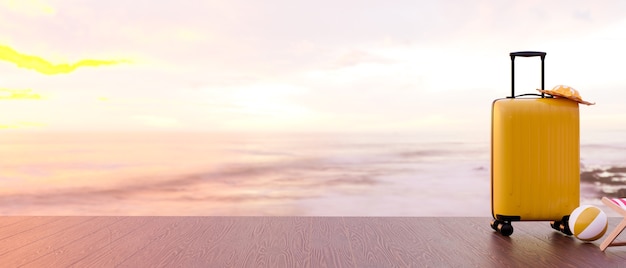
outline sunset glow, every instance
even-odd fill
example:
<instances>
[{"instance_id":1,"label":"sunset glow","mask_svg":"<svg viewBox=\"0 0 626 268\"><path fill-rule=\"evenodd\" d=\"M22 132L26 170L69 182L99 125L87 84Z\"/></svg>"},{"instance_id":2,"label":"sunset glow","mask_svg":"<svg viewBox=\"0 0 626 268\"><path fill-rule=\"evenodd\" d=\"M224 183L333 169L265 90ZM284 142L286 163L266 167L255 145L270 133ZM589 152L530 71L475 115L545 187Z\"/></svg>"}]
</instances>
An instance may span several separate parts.
<instances>
[{"instance_id":1,"label":"sunset glow","mask_svg":"<svg viewBox=\"0 0 626 268\"><path fill-rule=\"evenodd\" d=\"M51 15L55 13L54 8L49 5L43 0L0 0L0 5L3 5L13 11L29 15Z\"/></svg>"},{"instance_id":2,"label":"sunset glow","mask_svg":"<svg viewBox=\"0 0 626 268\"><path fill-rule=\"evenodd\" d=\"M546 87L562 84L570 85L598 104L583 114L582 124L593 125L596 131L611 118L626 118L626 113L616 101L623 94L626 83L618 73L626 22L618 11L625 8L622 2L574 4L565 3L516 2L502 7L486 1L460 1L450 5L425 1L393 3L375 1L367 5L338 4L325 1L316 4L292 3L282 7L280 13L271 7L280 3L251 4L242 0L220 3L192 0L179 4L169 1L156 2L147 7L139 3L102 2L91 0L76 2L35 0L24 1L0 0L0 122L45 122L44 129L55 130L105 129L113 131L171 129L186 131L380 131L450 132L472 130L484 136L488 131L490 101L507 95L510 85L509 52L519 50L545 50L548 54L546 61ZM518 63L517 88L532 93L538 85L537 66L535 61L522 59ZM588 116L599 120L583 120Z\"/></svg>"},{"instance_id":3,"label":"sunset glow","mask_svg":"<svg viewBox=\"0 0 626 268\"><path fill-rule=\"evenodd\" d=\"M545 88L568 84L596 106L580 106L581 167L623 170L626 82L621 64L626 60L626 0L591 1L383 0L254 1L246 0L206 1L0 0L0 203L0 215L235 215L414 216L489 215L491 112L493 101L511 94L511 51L547 51L545 62ZM535 93L541 82L539 59L519 57L515 61L515 93ZM459 199L471 210L458 209Z\"/></svg>"}]
</instances>

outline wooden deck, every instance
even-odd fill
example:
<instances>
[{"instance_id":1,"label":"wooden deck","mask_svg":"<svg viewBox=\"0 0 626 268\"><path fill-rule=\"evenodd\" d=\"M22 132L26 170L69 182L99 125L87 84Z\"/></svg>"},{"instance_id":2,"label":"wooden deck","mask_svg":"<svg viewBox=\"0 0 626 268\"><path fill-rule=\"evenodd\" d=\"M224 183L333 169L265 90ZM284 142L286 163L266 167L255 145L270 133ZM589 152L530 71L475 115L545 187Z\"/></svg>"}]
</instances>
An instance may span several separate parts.
<instances>
[{"instance_id":1,"label":"wooden deck","mask_svg":"<svg viewBox=\"0 0 626 268\"><path fill-rule=\"evenodd\" d=\"M68 266L83 267L350 267L491 267L499 266L552 267L611 267L626 266L626 247L613 247L602 253L597 246L602 242L585 243L552 230L547 222L514 222L515 231L511 237L501 237L488 226L490 218L421 218L399 217L26 217L0 216L0 267L64 267ZM610 218L610 228L614 227L620 219Z\"/></svg>"}]
</instances>

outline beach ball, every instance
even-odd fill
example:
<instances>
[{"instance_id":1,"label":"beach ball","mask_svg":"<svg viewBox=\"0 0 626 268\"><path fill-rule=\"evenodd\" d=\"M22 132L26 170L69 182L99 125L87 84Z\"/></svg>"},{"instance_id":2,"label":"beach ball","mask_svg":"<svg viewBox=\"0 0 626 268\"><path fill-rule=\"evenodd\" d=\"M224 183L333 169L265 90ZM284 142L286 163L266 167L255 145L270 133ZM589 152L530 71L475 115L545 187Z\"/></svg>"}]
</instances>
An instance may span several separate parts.
<instances>
[{"instance_id":1,"label":"beach ball","mask_svg":"<svg viewBox=\"0 0 626 268\"><path fill-rule=\"evenodd\" d=\"M569 220L569 227L574 236L579 239L585 241L593 241L602 237L606 232L608 224L608 219L606 214L598 207L591 205L582 205L575 209L571 214Z\"/></svg>"}]
</instances>

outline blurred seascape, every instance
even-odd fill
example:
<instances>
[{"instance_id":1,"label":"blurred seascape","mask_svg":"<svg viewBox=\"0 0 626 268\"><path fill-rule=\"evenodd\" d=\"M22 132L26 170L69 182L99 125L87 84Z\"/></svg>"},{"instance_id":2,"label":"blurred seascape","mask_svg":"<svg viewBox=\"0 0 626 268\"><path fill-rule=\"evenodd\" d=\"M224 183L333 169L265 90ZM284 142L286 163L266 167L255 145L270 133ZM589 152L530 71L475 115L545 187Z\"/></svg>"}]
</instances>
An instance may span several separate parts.
<instances>
[{"instance_id":1,"label":"blurred seascape","mask_svg":"<svg viewBox=\"0 0 626 268\"><path fill-rule=\"evenodd\" d=\"M414 134L300 134L114 133L31 133L5 132L0 135L0 171L0 215L150 215L225 216L234 215L257 216L265 215L276 216L290 215L303 216L467 216L490 217L490 146L488 137L474 139ZM625 143L583 141L581 145L581 204L601 205L599 199L603 196L626 196Z\"/></svg>"}]
</instances>

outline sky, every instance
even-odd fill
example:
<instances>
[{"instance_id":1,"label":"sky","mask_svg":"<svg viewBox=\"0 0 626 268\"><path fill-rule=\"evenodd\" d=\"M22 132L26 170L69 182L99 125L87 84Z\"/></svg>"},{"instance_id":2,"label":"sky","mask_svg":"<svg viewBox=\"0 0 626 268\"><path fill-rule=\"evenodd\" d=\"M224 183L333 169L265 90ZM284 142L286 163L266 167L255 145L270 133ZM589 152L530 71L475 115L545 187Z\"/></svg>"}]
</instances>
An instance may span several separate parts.
<instances>
[{"instance_id":1,"label":"sky","mask_svg":"<svg viewBox=\"0 0 626 268\"><path fill-rule=\"evenodd\" d=\"M343 1L231 0L227 1L197 0L174 1L25 0L0 0L0 131L266 131L375 132L489 133L492 100L510 95L510 52L528 50L546 51L546 89L563 83L579 90L585 100L597 103L594 107L581 105L581 133L595 137L626 130L626 81L621 63L626 61L626 2L619 0L593 1L399 0ZM533 93L540 85L539 59L516 59L516 91Z\"/></svg>"}]
</instances>

